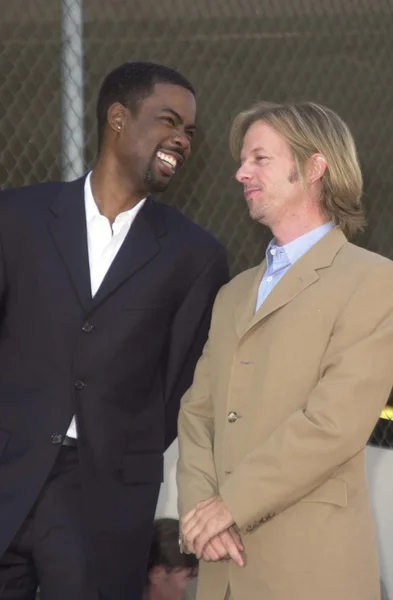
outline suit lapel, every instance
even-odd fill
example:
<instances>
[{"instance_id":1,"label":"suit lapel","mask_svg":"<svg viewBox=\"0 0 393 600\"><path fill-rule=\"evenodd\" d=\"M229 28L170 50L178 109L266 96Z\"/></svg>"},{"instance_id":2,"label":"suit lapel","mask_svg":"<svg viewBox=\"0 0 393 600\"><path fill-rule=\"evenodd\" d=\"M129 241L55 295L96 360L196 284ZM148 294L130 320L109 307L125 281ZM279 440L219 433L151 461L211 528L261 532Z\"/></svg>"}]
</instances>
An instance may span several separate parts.
<instances>
[{"instance_id":1,"label":"suit lapel","mask_svg":"<svg viewBox=\"0 0 393 600\"><path fill-rule=\"evenodd\" d=\"M338 228L334 228L328 233L291 267L266 298L257 312L255 310L257 296L259 285L265 270L265 260L257 271L252 286L251 299L241 303L238 309L238 314L236 319L238 334L242 337L272 313L289 303L302 292L319 279L318 269L330 267L339 249L347 242L345 236ZM244 295L251 294L245 288Z\"/></svg>"},{"instance_id":2,"label":"suit lapel","mask_svg":"<svg viewBox=\"0 0 393 600\"><path fill-rule=\"evenodd\" d=\"M309 270L299 265L301 259L298 260L288 271L273 289L262 304L258 311L252 317L248 325L248 329L250 329L269 315L290 302L303 291L320 278L314 269Z\"/></svg>"},{"instance_id":3,"label":"suit lapel","mask_svg":"<svg viewBox=\"0 0 393 600\"><path fill-rule=\"evenodd\" d=\"M236 308L235 319L237 332L240 338L242 337L248 329L250 323L255 313L255 310L259 285L266 269L266 260L264 260L259 267L257 267L248 272L249 277L244 278L243 286L240 292L240 298Z\"/></svg>"},{"instance_id":4,"label":"suit lapel","mask_svg":"<svg viewBox=\"0 0 393 600\"><path fill-rule=\"evenodd\" d=\"M165 226L157 206L151 198L148 198L139 212L131 226L129 231L122 245L110 267L102 283L92 301L92 308L101 303L123 283L127 279L150 261L161 249L158 238L165 233Z\"/></svg>"},{"instance_id":5,"label":"suit lapel","mask_svg":"<svg viewBox=\"0 0 393 600\"><path fill-rule=\"evenodd\" d=\"M90 274L88 256L86 222L84 199L84 187L85 177L69 183L63 183L61 190L51 207L51 219L49 223L49 227L56 245L68 271L72 284L83 307L87 309L91 301Z\"/></svg>"},{"instance_id":6,"label":"suit lapel","mask_svg":"<svg viewBox=\"0 0 393 600\"><path fill-rule=\"evenodd\" d=\"M152 199L148 198L138 214L96 294L92 300L88 253L84 190L85 177L70 183L63 183L62 188L51 207L51 218L49 226L55 243L67 269L70 279L83 308L87 311L96 306L112 293L128 278L153 258L162 249L157 239L166 233L165 225L158 207Z\"/></svg>"}]
</instances>

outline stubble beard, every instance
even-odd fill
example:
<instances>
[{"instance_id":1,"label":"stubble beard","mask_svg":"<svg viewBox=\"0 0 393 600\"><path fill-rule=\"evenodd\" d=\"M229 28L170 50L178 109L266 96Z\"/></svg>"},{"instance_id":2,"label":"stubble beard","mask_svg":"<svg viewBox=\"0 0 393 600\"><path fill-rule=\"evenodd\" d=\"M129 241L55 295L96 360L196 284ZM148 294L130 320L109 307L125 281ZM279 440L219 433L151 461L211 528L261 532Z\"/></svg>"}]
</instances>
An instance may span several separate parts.
<instances>
[{"instance_id":1,"label":"stubble beard","mask_svg":"<svg viewBox=\"0 0 393 600\"><path fill-rule=\"evenodd\" d=\"M249 213L252 220L258 222L262 224L265 224L265 220L266 212L263 207L259 206L258 206L253 209L252 207L249 207Z\"/></svg>"},{"instance_id":2,"label":"stubble beard","mask_svg":"<svg viewBox=\"0 0 393 600\"><path fill-rule=\"evenodd\" d=\"M268 207L258 206L253 210L251 206L249 209L250 217L255 221L259 222L259 223L264 225L269 226L268 219L266 219L269 213ZM299 171L294 164L288 175L288 182L292 184L296 183L300 180ZM260 191L263 192L263 189Z\"/></svg>"},{"instance_id":3,"label":"stubble beard","mask_svg":"<svg viewBox=\"0 0 393 600\"><path fill-rule=\"evenodd\" d=\"M158 180L154 173L152 163L154 159L152 160L146 169L143 178L143 180L149 193L159 193L165 191L168 186L169 182L161 181Z\"/></svg>"}]
</instances>

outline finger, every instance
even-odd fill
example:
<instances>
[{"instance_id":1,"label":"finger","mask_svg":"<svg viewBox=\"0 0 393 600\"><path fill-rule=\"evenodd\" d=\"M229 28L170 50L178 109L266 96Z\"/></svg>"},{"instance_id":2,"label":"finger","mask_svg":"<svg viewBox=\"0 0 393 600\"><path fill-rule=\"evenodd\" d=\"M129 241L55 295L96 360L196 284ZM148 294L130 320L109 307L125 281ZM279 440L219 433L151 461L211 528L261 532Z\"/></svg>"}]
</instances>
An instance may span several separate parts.
<instances>
[{"instance_id":1,"label":"finger","mask_svg":"<svg viewBox=\"0 0 393 600\"><path fill-rule=\"evenodd\" d=\"M182 528L183 532L187 535L193 527L200 523L204 524L209 521L211 517L215 514L215 510L214 506L215 500L214 498L198 503L193 511L191 511L183 518L182 523Z\"/></svg>"},{"instance_id":2,"label":"finger","mask_svg":"<svg viewBox=\"0 0 393 600\"><path fill-rule=\"evenodd\" d=\"M199 527L190 532L189 537L193 545L195 554L199 557L202 553L204 548L211 540L211 539L218 534L214 531L210 534L211 524L210 527L208 522L205 527Z\"/></svg>"},{"instance_id":3,"label":"finger","mask_svg":"<svg viewBox=\"0 0 393 600\"><path fill-rule=\"evenodd\" d=\"M230 536L231 536L237 547L240 552L244 551L244 546L242 543L240 536L235 530L231 529L228 532Z\"/></svg>"},{"instance_id":4,"label":"finger","mask_svg":"<svg viewBox=\"0 0 393 600\"><path fill-rule=\"evenodd\" d=\"M206 523L210 520L211 516L211 511L209 511L208 507L200 508L201 509L196 508L194 515L190 517L187 521L183 523L183 529L184 535L189 536L193 530L198 531L202 530ZM194 534L195 537L195 531Z\"/></svg>"},{"instance_id":5,"label":"finger","mask_svg":"<svg viewBox=\"0 0 393 600\"><path fill-rule=\"evenodd\" d=\"M189 553L195 554L195 550L194 543L193 541L185 537L184 538L184 544L187 549Z\"/></svg>"},{"instance_id":6,"label":"finger","mask_svg":"<svg viewBox=\"0 0 393 600\"><path fill-rule=\"evenodd\" d=\"M227 552L232 560L240 567L244 566L244 561L237 547L235 542L229 532L224 532L221 536L221 540Z\"/></svg>"},{"instance_id":7,"label":"finger","mask_svg":"<svg viewBox=\"0 0 393 600\"><path fill-rule=\"evenodd\" d=\"M208 543L204 549L202 554L202 558L205 560L210 561L216 561L220 560L220 556L216 551L212 544Z\"/></svg>"},{"instance_id":8,"label":"finger","mask_svg":"<svg viewBox=\"0 0 393 600\"><path fill-rule=\"evenodd\" d=\"M201 518L196 524L190 527L190 529L184 532L184 536L187 546L192 552L196 554L196 540L200 538L203 534L203 542L200 543L199 548L199 554L196 556L199 558L201 557L204 547L211 539L215 534L211 535L208 533L211 526L208 520L205 524Z\"/></svg>"},{"instance_id":9,"label":"finger","mask_svg":"<svg viewBox=\"0 0 393 600\"><path fill-rule=\"evenodd\" d=\"M203 526L198 522L197 523L190 525L190 529L185 529L183 534L185 541L186 539L187 546L192 547L194 546L196 538L201 534L203 530ZM210 540L206 540L206 542L208 541Z\"/></svg>"},{"instance_id":10,"label":"finger","mask_svg":"<svg viewBox=\"0 0 393 600\"><path fill-rule=\"evenodd\" d=\"M183 517L181 520L181 524L182 530L184 527L196 513L197 509L195 506L193 509L192 509L187 513Z\"/></svg>"},{"instance_id":11,"label":"finger","mask_svg":"<svg viewBox=\"0 0 393 600\"><path fill-rule=\"evenodd\" d=\"M183 528L183 533L188 542L195 543L195 539L206 529L209 529L212 517L211 512L206 508L197 513ZM209 541L213 535L206 537L205 544Z\"/></svg>"},{"instance_id":12,"label":"finger","mask_svg":"<svg viewBox=\"0 0 393 600\"><path fill-rule=\"evenodd\" d=\"M197 557L201 555L204 547L213 537L215 537L222 532L222 530L217 523L210 521L201 531L197 536L193 537L193 542L195 553Z\"/></svg>"},{"instance_id":13,"label":"finger","mask_svg":"<svg viewBox=\"0 0 393 600\"><path fill-rule=\"evenodd\" d=\"M235 545L228 547L227 551L230 557L239 567L243 567L244 565L244 560L239 551Z\"/></svg>"},{"instance_id":14,"label":"finger","mask_svg":"<svg viewBox=\"0 0 393 600\"><path fill-rule=\"evenodd\" d=\"M184 533L188 545L193 545L195 554L197 550L196 542L197 538L201 538L198 544L198 559L201 555L204 547L208 541L229 527L230 523L226 522L220 523L216 516L215 500L209 503L209 505L197 510L196 514L193 519L186 524L184 528Z\"/></svg>"},{"instance_id":15,"label":"finger","mask_svg":"<svg viewBox=\"0 0 393 600\"><path fill-rule=\"evenodd\" d=\"M193 517L191 517L189 521L183 524L182 529L184 537L185 535L187 538L194 529L198 530L198 527L200 527L201 517L197 512Z\"/></svg>"},{"instance_id":16,"label":"finger","mask_svg":"<svg viewBox=\"0 0 393 600\"><path fill-rule=\"evenodd\" d=\"M215 496L200 502L192 509L187 513L183 517L181 521L183 527L188 524L190 520L194 517L198 511L198 509L201 509L209 505L215 501Z\"/></svg>"},{"instance_id":17,"label":"finger","mask_svg":"<svg viewBox=\"0 0 393 600\"><path fill-rule=\"evenodd\" d=\"M228 557L228 553L226 548L224 544L222 542L219 536L214 538L209 542L207 546L209 546L213 548L216 553L219 557L219 559L223 559ZM205 551L206 546L203 550Z\"/></svg>"}]
</instances>

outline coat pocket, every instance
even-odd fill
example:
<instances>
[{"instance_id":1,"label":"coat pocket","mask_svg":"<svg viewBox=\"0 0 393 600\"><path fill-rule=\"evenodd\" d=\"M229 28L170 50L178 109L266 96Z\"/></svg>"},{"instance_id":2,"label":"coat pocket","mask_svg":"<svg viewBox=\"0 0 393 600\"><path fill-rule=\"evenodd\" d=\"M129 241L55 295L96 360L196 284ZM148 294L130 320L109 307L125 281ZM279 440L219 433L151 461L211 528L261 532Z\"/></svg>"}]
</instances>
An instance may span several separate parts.
<instances>
[{"instance_id":1,"label":"coat pocket","mask_svg":"<svg viewBox=\"0 0 393 600\"><path fill-rule=\"evenodd\" d=\"M346 482L343 479L331 478L325 482L306 496L301 499L301 502L308 502L327 503L342 507L346 507L348 503Z\"/></svg>"},{"instance_id":2,"label":"coat pocket","mask_svg":"<svg viewBox=\"0 0 393 600\"><path fill-rule=\"evenodd\" d=\"M148 453L144 454L128 454L123 457L122 466L122 482L129 484L160 483L163 481L163 455L159 453Z\"/></svg>"}]
</instances>

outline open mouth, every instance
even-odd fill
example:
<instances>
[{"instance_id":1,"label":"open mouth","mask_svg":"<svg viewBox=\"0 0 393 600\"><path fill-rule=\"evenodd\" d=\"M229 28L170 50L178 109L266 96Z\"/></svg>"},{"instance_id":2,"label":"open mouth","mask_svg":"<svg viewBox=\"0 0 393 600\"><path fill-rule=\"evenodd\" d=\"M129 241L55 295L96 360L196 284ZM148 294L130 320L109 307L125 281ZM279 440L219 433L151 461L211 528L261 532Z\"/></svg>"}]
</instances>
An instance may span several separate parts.
<instances>
[{"instance_id":1,"label":"open mouth","mask_svg":"<svg viewBox=\"0 0 393 600\"><path fill-rule=\"evenodd\" d=\"M177 168L181 166L181 160L177 158L172 154L160 150L155 154L164 168L164 172L170 175L174 174L176 172Z\"/></svg>"}]
</instances>

